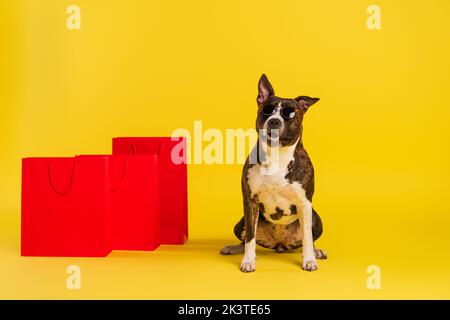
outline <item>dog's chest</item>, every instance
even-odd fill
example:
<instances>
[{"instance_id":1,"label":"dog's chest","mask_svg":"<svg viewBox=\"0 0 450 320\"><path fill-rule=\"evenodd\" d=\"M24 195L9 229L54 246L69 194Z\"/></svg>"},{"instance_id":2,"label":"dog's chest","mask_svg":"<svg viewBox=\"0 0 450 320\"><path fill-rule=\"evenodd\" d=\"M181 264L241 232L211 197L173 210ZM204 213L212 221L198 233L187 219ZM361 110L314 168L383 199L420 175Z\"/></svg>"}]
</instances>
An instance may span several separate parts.
<instances>
[{"instance_id":1,"label":"dog's chest","mask_svg":"<svg viewBox=\"0 0 450 320\"><path fill-rule=\"evenodd\" d=\"M288 163L281 163L278 168L268 173L264 165L253 165L248 171L247 176L252 198L256 195L260 204L259 209L266 219L271 222L277 224L289 224L298 219L301 212L299 206L305 199L305 192L300 183L296 182L291 182L286 179L288 172Z\"/></svg>"}]
</instances>

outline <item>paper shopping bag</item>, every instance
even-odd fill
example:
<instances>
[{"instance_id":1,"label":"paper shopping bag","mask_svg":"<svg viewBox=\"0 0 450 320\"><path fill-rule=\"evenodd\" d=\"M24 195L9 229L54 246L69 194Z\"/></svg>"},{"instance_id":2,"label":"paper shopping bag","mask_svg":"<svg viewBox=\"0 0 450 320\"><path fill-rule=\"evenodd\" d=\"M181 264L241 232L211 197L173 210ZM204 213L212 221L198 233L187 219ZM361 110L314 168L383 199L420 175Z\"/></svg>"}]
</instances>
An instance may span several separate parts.
<instances>
[{"instance_id":1,"label":"paper shopping bag","mask_svg":"<svg viewBox=\"0 0 450 320\"><path fill-rule=\"evenodd\" d=\"M21 233L21 251L23 256L105 257L111 250L110 231L110 217L109 202L110 192L108 184L107 157L76 157L74 158L26 158L22 160L22 210Z\"/></svg>"},{"instance_id":2,"label":"paper shopping bag","mask_svg":"<svg viewBox=\"0 0 450 320\"><path fill-rule=\"evenodd\" d=\"M154 250L159 246L160 242L159 235L160 231L160 227L158 171L158 155L142 155L138 156L128 155L115 155L109 157L109 162L111 190L112 234L112 246L113 250Z\"/></svg>"},{"instance_id":3,"label":"paper shopping bag","mask_svg":"<svg viewBox=\"0 0 450 320\"><path fill-rule=\"evenodd\" d=\"M112 250L153 250L159 246L160 214L158 208L159 197L158 192L158 155L128 156L82 155L71 158L31 158L23 159L22 210L22 256L105 256Z\"/></svg>"},{"instance_id":4,"label":"paper shopping bag","mask_svg":"<svg viewBox=\"0 0 450 320\"><path fill-rule=\"evenodd\" d=\"M122 137L113 139L113 154L142 155L157 154L159 158L158 164L159 168L159 208L161 216L160 238L161 244L184 244L188 238L188 214L187 191L186 139L184 138L158 137Z\"/></svg>"}]
</instances>

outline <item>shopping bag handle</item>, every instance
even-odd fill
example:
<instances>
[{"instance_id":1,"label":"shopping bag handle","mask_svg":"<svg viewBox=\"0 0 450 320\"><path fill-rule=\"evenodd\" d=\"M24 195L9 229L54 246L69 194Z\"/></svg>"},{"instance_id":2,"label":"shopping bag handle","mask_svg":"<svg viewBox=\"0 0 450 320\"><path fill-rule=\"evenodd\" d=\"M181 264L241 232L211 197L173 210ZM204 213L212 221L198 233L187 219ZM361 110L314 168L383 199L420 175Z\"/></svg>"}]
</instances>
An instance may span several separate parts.
<instances>
[{"instance_id":1,"label":"shopping bag handle","mask_svg":"<svg viewBox=\"0 0 450 320\"><path fill-rule=\"evenodd\" d=\"M138 154L136 153L136 149L137 149L134 142L131 142L131 153L134 155ZM158 142L158 146L157 155L159 156L161 152L162 144L162 142Z\"/></svg>"},{"instance_id":2,"label":"shopping bag handle","mask_svg":"<svg viewBox=\"0 0 450 320\"><path fill-rule=\"evenodd\" d=\"M59 190L58 189L55 184L52 177L52 172L50 162L47 162L48 170L48 177L50 185L54 192L59 195L64 196L68 195L70 192L71 191L74 179L75 171L76 161L73 161L72 169L70 174L68 190L67 191L63 191Z\"/></svg>"},{"instance_id":3,"label":"shopping bag handle","mask_svg":"<svg viewBox=\"0 0 450 320\"><path fill-rule=\"evenodd\" d=\"M110 177L111 185L110 190L113 191L117 191L121 185L124 179L126 173L127 163L127 159L123 159L123 162L121 171L118 182L114 184L113 181L113 179L111 179L112 174L110 171Z\"/></svg>"}]
</instances>

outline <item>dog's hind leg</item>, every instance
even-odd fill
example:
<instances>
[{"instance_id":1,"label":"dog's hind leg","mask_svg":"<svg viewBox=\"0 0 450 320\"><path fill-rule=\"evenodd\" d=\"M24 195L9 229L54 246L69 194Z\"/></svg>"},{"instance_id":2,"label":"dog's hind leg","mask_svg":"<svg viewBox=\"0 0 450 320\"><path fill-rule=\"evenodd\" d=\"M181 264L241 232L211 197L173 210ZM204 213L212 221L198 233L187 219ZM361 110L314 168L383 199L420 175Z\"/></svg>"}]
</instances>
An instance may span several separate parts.
<instances>
[{"instance_id":1,"label":"dog's hind leg","mask_svg":"<svg viewBox=\"0 0 450 320\"><path fill-rule=\"evenodd\" d=\"M244 252L245 248L244 243L241 243L237 245L230 245L226 246L221 249L220 254L225 255L231 255L240 253Z\"/></svg>"},{"instance_id":2,"label":"dog's hind leg","mask_svg":"<svg viewBox=\"0 0 450 320\"><path fill-rule=\"evenodd\" d=\"M323 231L323 227L321 219L317 212L316 212L313 207L312 212L312 225L313 241L316 241L321 236Z\"/></svg>"},{"instance_id":3,"label":"dog's hind leg","mask_svg":"<svg viewBox=\"0 0 450 320\"><path fill-rule=\"evenodd\" d=\"M323 231L323 227L322 222L320 217L314 209L312 209L313 213L312 219L312 223L313 241L315 241L321 236ZM318 259L327 259L327 254L325 251L314 246L314 254L317 260Z\"/></svg>"},{"instance_id":4,"label":"dog's hind leg","mask_svg":"<svg viewBox=\"0 0 450 320\"><path fill-rule=\"evenodd\" d=\"M324 250L314 247L314 252L316 259L327 259L327 254Z\"/></svg>"},{"instance_id":5,"label":"dog's hind leg","mask_svg":"<svg viewBox=\"0 0 450 320\"><path fill-rule=\"evenodd\" d=\"M237 245L232 245L226 246L221 249L220 254L225 255L229 255L236 254L244 252L245 248L243 238L244 240L245 223L244 218L240 218L242 219L236 224L234 228L234 232L236 236L240 241L241 239L241 243Z\"/></svg>"}]
</instances>

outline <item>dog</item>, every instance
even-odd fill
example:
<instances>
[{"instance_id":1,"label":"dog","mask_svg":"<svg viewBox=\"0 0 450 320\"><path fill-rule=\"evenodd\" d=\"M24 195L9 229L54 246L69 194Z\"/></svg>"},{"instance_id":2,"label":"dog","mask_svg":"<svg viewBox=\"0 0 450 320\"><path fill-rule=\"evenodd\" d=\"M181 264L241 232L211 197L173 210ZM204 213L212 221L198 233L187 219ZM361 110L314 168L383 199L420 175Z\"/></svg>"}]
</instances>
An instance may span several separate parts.
<instances>
[{"instance_id":1,"label":"dog","mask_svg":"<svg viewBox=\"0 0 450 320\"><path fill-rule=\"evenodd\" d=\"M314 171L312 163L303 145L302 138L302 124L304 113L320 99L306 96L300 96L294 99L287 99L276 96L273 87L264 73L258 83L258 94L257 98L258 110L256 124L256 128L258 132L258 141L245 162L241 181L244 209L244 217L235 225L234 232L241 243L237 245L226 246L219 252L224 255L235 254L244 252L243 258L240 268L242 272L255 272L256 244L281 252L302 247L302 269L308 271L318 270L317 259L327 259L327 254L322 250L314 247L314 242L321 236L323 229L321 218L312 207L312 199L314 191Z\"/></svg>"}]
</instances>

